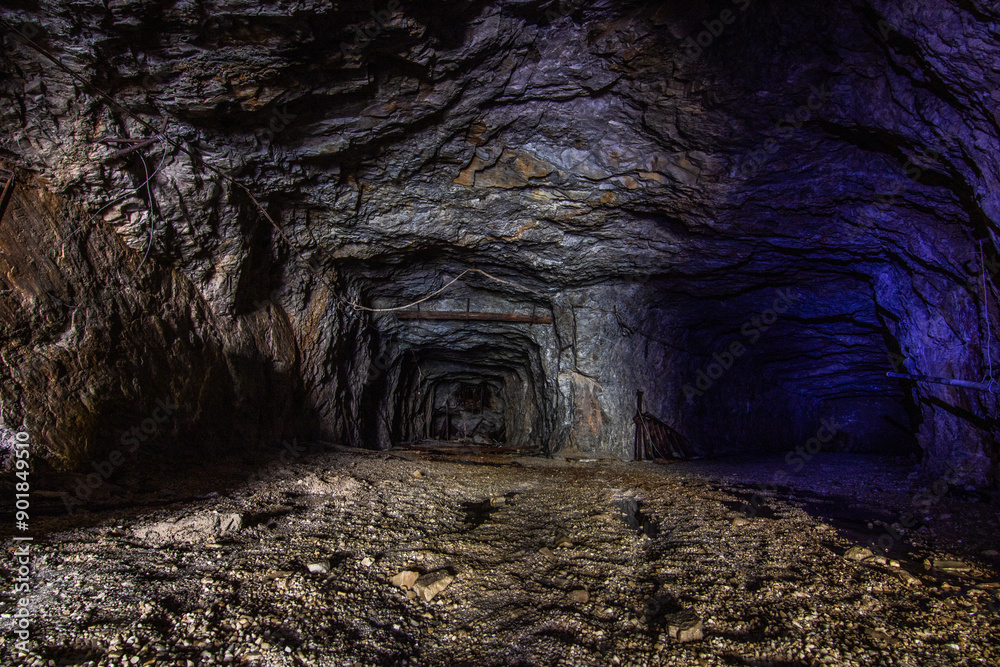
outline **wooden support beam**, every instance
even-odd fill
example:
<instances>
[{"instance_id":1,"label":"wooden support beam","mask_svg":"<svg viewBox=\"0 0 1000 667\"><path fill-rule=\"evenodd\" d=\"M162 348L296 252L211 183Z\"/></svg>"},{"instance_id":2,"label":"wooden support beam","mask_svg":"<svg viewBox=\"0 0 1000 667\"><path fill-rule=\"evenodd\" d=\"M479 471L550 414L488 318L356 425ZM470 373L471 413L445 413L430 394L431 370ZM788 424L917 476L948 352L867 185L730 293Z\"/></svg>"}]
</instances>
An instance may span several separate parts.
<instances>
[{"instance_id":1,"label":"wooden support beam","mask_svg":"<svg viewBox=\"0 0 1000 667\"><path fill-rule=\"evenodd\" d=\"M0 198L0 221L2 221L3 216L9 202L14 186L14 172L0 168Z\"/></svg>"},{"instance_id":2,"label":"wooden support beam","mask_svg":"<svg viewBox=\"0 0 1000 667\"><path fill-rule=\"evenodd\" d=\"M888 372L886 376L894 378L922 382L934 383L955 386L994 393L1000 393L1000 383L986 383L963 380L934 377L924 375Z\"/></svg>"},{"instance_id":3,"label":"wooden support beam","mask_svg":"<svg viewBox=\"0 0 1000 667\"><path fill-rule=\"evenodd\" d=\"M397 318L405 320L433 320L444 321L448 320L463 321L490 321L533 324L552 324L553 320L551 317L516 314L480 312L445 311L433 311L404 310L394 312Z\"/></svg>"}]
</instances>

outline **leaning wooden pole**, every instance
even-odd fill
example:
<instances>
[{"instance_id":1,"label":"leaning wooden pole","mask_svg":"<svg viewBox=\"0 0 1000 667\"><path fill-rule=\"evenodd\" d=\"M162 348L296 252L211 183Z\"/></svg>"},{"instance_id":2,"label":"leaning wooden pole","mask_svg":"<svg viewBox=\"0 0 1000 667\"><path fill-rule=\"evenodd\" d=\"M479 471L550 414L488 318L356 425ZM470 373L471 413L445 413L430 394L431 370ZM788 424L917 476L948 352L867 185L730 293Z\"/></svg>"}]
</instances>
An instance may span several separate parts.
<instances>
[{"instance_id":1,"label":"leaning wooden pole","mask_svg":"<svg viewBox=\"0 0 1000 667\"><path fill-rule=\"evenodd\" d=\"M925 375L887 372L888 377L921 382L935 383L966 388L994 393L1000 393L1000 383L987 383L945 378L934 377Z\"/></svg>"},{"instance_id":2,"label":"leaning wooden pole","mask_svg":"<svg viewBox=\"0 0 1000 667\"><path fill-rule=\"evenodd\" d=\"M643 425L643 391L637 391L637 412L634 420L636 429L635 442L635 458L638 460L646 460L646 434Z\"/></svg>"},{"instance_id":3,"label":"leaning wooden pole","mask_svg":"<svg viewBox=\"0 0 1000 667\"><path fill-rule=\"evenodd\" d=\"M14 186L14 172L6 169L0 169L0 221L1 221L8 205Z\"/></svg>"}]
</instances>

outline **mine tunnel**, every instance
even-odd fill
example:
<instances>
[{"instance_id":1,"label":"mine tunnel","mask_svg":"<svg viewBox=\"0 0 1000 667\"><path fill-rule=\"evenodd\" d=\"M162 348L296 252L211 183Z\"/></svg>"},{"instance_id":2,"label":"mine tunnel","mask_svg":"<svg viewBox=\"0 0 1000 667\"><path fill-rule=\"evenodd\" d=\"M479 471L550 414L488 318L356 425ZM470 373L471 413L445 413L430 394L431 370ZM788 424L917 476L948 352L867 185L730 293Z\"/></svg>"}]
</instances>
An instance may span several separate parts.
<instances>
[{"instance_id":1,"label":"mine tunnel","mask_svg":"<svg viewBox=\"0 0 1000 667\"><path fill-rule=\"evenodd\" d=\"M984 0L732 0L657 2L634 0L309 0L281 3L13 0L0 9L0 529L0 663L34 665L998 665L1000 498L998 292L1000 9Z\"/></svg>"}]
</instances>

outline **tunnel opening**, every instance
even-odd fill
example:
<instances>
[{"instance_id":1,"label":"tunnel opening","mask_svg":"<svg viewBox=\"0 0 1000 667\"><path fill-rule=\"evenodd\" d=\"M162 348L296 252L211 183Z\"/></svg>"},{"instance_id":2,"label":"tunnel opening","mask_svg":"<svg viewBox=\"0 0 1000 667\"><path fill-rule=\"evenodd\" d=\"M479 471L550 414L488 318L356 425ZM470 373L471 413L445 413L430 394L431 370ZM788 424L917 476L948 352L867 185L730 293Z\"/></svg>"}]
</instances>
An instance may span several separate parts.
<instances>
[{"instance_id":1,"label":"tunnel opening","mask_svg":"<svg viewBox=\"0 0 1000 667\"><path fill-rule=\"evenodd\" d=\"M534 377L529 354L497 345L459 350L435 348L418 350L406 355L390 400L393 405L391 445L412 445L422 442L450 442L489 447L518 447L542 450L545 437L543 398L539 395L538 378Z\"/></svg>"},{"instance_id":2,"label":"tunnel opening","mask_svg":"<svg viewBox=\"0 0 1000 667\"><path fill-rule=\"evenodd\" d=\"M491 383L484 379L469 378L465 380L442 381L434 384L425 400L429 417L425 424L425 438L499 445L506 443L505 405L501 396L502 386Z\"/></svg>"},{"instance_id":3,"label":"tunnel opening","mask_svg":"<svg viewBox=\"0 0 1000 667\"><path fill-rule=\"evenodd\" d=\"M1000 131L989 93L1000 88L999 10L970 0L718 1L497 0L246 3L41 3L18 0L0 11L3 144L0 148L0 466L4 526L33 550L30 595L0 596L0 632L29 621L39 649L29 662L260 662L264 664L646 664L655 663L866 664L891 648L905 664L1000 664L986 613L997 614L997 490L1000 486L997 372ZM12 642L0 642L0 664L13 661Z\"/></svg>"},{"instance_id":4,"label":"tunnel opening","mask_svg":"<svg viewBox=\"0 0 1000 667\"><path fill-rule=\"evenodd\" d=\"M484 448L515 448L536 452L548 452L555 428L558 397L554 380L558 367L554 328L550 311L537 302L528 302L503 292L485 290L478 284L459 283L446 295L424 300L416 289L428 290L433 280L416 276L398 279L396 291L388 292L385 281L378 283L381 294L370 298L378 314L367 323L371 330L360 342L361 356L369 360L369 375L361 392L359 446L378 449L449 443ZM420 299L416 307L396 307Z\"/></svg>"}]
</instances>

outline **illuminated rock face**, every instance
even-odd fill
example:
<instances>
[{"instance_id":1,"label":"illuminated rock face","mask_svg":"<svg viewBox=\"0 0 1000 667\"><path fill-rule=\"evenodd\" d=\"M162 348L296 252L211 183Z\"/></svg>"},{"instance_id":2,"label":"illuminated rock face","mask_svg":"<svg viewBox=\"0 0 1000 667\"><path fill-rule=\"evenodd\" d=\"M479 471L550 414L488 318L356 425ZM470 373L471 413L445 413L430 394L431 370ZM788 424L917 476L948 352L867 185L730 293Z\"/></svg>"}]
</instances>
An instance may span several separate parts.
<instances>
[{"instance_id":1,"label":"illuminated rock face","mask_svg":"<svg viewBox=\"0 0 1000 667\"><path fill-rule=\"evenodd\" d=\"M837 427L825 447L884 453L919 449L930 472L955 465L966 480L985 485L997 474L996 401L990 393L888 379L889 369L977 381L990 374L987 335L998 330L992 276L998 264L993 232L1000 212L995 103L1000 57L990 15L944 2L778 3L740 0L709 10L694 1L660 9L638 2L543 2L387 3L381 7L346 0L338 3L170 5L43 3L2 16L114 102L110 103L9 32L4 42L1 167L14 167L19 183L0 230L5 419L31 427L67 463L109 450L153 413L157 399L176 401L178 409L149 439L201 448L262 446L294 433L374 448L451 429L451 399L466 430L495 442L630 457L636 390L644 390L647 409L681 432L704 454L762 448L794 449L818 434L825 418ZM473 266L504 282L472 272L420 308L551 318L551 323L408 319L356 310L348 302L383 308L414 303ZM490 386L489 411L458 408L467 386ZM101 139L151 136L165 120L165 139L115 158L127 145ZM229 177L246 185L282 229L280 235Z\"/></svg>"}]
</instances>

